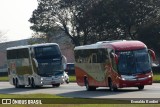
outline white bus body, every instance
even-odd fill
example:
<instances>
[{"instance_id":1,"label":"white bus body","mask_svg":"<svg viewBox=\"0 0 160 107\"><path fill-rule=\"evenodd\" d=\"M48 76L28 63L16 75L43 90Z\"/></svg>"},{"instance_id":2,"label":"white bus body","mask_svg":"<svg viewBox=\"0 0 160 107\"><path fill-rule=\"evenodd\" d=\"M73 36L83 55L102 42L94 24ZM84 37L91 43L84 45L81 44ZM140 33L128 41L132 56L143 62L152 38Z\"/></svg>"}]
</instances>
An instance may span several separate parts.
<instances>
[{"instance_id":1,"label":"white bus body","mask_svg":"<svg viewBox=\"0 0 160 107\"><path fill-rule=\"evenodd\" d=\"M60 85L66 81L67 81L68 84L69 78L64 71L64 67L63 69L65 57L62 55L58 44L54 43L46 43L44 44L39 44L22 46L7 48L7 60L8 66L9 82L17 88L21 87L30 86L34 88L34 87L46 85L51 85L59 87Z\"/></svg>"}]
</instances>

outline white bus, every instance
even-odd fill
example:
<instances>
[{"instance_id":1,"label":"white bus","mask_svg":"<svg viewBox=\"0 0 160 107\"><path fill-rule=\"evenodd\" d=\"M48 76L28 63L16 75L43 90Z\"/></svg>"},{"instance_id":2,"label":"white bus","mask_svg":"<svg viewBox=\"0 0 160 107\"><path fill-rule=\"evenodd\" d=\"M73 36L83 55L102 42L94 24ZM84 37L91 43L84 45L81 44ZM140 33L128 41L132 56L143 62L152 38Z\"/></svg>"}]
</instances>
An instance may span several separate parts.
<instances>
[{"instance_id":1,"label":"white bus","mask_svg":"<svg viewBox=\"0 0 160 107\"><path fill-rule=\"evenodd\" d=\"M14 47L7 48L7 57L9 82L17 88L28 86L35 87L46 85L51 85L55 87L59 87L62 83L66 82L68 83L69 82L69 78L67 74L64 71L64 66L66 63L66 58L62 55L58 44L54 43L46 43L44 44L39 44L22 46Z\"/></svg>"}]
</instances>

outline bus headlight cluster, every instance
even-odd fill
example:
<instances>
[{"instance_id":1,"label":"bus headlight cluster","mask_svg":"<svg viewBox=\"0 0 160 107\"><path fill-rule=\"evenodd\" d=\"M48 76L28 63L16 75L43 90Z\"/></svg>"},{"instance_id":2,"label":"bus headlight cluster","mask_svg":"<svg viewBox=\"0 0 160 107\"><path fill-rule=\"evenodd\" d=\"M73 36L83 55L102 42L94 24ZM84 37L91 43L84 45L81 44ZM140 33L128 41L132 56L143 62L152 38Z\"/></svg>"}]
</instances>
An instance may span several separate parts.
<instances>
[{"instance_id":1,"label":"bus headlight cluster","mask_svg":"<svg viewBox=\"0 0 160 107\"><path fill-rule=\"evenodd\" d=\"M148 75L148 78L151 78L152 76L153 75Z\"/></svg>"},{"instance_id":2,"label":"bus headlight cluster","mask_svg":"<svg viewBox=\"0 0 160 107\"><path fill-rule=\"evenodd\" d=\"M121 80L127 80L123 77L117 77Z\"/></svg>"},{"instance_id":3,"label":"bus headlight cluster","mask_svg":"<svg viewBox=\"0 0 160 107\"><path fill-rule=\"evenodd\" d=\"M121 80L125 80L125 78L121 78Z\"/></svg>"}]
</instances>

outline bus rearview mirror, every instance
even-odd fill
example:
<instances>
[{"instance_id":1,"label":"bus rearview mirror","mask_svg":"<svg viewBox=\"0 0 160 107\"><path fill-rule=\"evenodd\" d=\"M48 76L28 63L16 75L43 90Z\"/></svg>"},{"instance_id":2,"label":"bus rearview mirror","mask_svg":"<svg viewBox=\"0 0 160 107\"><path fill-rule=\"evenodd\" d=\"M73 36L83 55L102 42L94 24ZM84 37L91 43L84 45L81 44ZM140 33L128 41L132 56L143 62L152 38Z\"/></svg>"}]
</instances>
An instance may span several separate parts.
<instances>
[{"instance_id":1,"label":"bus rearview mirror","mask_svg":"<svg viewBox=\"0 0 160 107\"><path fill-rule=\"evenodd\" d=\"M67 59L63 54L62 57L63 68L65 71L67 64Z\"/></svg>"},{"instance_id":2,"label":"bus rearview mirror","mask_svg":"<svg viewBox=\"0 0 160 107\"><path fill-rule=\"evenodd\" d=\"M150 49L148 49L148 52L150 56L151 56L153 61L157 60L156 59L156 56L154 51Z\"/></svg>"},{"instance_id":3,"label":"bus rearview mirror","mask_svg":"<svg viewBox=\"0 0 160 107\"><path fill-rule=\"evenodd\" d=\"M118 57L115 53L111 53L111 58L113 58L116 63L117 65L118 63Z\"/></svg>"}]
</instances>

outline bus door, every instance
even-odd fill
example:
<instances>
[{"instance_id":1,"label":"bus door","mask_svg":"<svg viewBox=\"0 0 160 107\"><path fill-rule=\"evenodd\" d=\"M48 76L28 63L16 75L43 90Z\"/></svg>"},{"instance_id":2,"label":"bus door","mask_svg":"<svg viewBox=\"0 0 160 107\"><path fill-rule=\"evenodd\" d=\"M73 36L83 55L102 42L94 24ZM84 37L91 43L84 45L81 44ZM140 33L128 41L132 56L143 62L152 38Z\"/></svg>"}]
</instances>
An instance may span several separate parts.
<instances>
[{"instance_id":1,"label":"bus door","mask_svg":"<svg viewBox=\"0 0 160 107\"><path fill-rule=\"evenodd\" d=\"M111 64L110 68L111 67L108 73L110 74L108 74L110 78L114 85L118 82L118 72L117 67L117 63L116 59L117 61L116 57L117 58L116 54L115 54L113 49L108 49L109 56L110 62L110 66Z\"/></svg>"}]
</instances>

